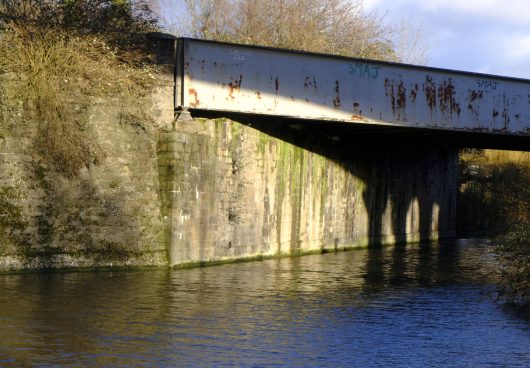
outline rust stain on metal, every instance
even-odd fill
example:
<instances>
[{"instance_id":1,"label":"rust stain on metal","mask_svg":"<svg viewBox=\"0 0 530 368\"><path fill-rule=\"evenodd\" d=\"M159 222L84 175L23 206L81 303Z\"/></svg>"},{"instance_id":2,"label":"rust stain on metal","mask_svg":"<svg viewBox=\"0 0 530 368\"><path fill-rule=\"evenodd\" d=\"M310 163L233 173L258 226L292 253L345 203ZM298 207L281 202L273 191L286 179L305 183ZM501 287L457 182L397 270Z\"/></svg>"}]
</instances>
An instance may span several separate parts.
<instances>
[{"instance_id":1,"label":"rust stain on metal","mask_svg":"<svg viewBox=\"0 0 530 368\"><path fill-rule=\"evenodd\" d=\"M407 102L406 95L406 89L402 81L400 81L398 85L397 92L397 108L403 111L406 107L406 100Z\"/></svg>"},{"instance_id":2,"label":"rust stain on metal","mask_svg":"<svg viewBox=\"0 0 530 368\"><path fill-rule=\"evenodd\" d=\"M355 114L351 116L352 119L356 121L360 121L367 122L370 121L364 117L365 116L359 115L355 115Z\"/></svg>"},{"instance_id":3,"label":"rust stain on metal","mask_svg":"<svg viewBox=\"0 0 530 368\"><path fill-rule=\"evenodd\" d=\"M258 99L262 99L261 93L258 91L256 91L256 94Z\"/></svg>"},{"instance_id":4,"label":"rust stain on metal","mask_svg":"<svg viewBox=\"0 0 530 368\"><path fill-rule=\"evenodd\" d=\"M385 86L385 94L390 100L392 110L396 116L397 120L406 120L406 114L407 94L406 96L407 91L404 83L400 80L397 84L394 80L390 81L387 77L384 82Z\"/></svg>"},{"instance_id":5,"label":"rust stain on metal","mask_svg":"<svg viewBox=\"0 0 530 368\"><path fill-rule=\"evenodd\" d=\"M502 116L503 120L503 131L508 131L509 126L510 122L510 119L508 111L505 107L503 110Z\"/></svg>"},{"instance_id":6,"label":"rust stain on metal","mask_svg":"<svg viewBox=\"0 0 530 368\"><path fill-rule=\"evenodd\" d=\"M306 76L304 82L304 87L306 88L313 87L315 90L317 87L316 78L313 76Z\"/></svg>"},{"instance_id":7,"label":"rust stain on metal","mask_svg":"<svg viewBox=\"0 0 530 368\"><path fill-rule=\"evenodd\" d=\"M411 102L414 103L416 102L417 94L417 92L414 88L412 91L411 89L410 96Z\"/></svg>"},{"instance_id":8,"label":"rust stain on metal","mask_svg":"<svg viewBox=\"0 0 530 368\"><path fill-rule=\"evenodd\" d=\"M415 103L417 98L417 94L419 90L419 87L417 83L415 83L413 88L411 89L410 94L410 99L412 103Z\"/></svg>"},{"instance_id":9,"label":"rust stain on metal","mask_svg":"<svg viewBox=\"0 0 530 368\"><path fill-rule=\"evenodd\" d=\"M436 85L433 80L431 76L427 76L423 88L425 95L427 103L431 111L436 108Z\"/></svg>"},{"instance_id":10,"label":"rust stain on metal","mask_svg":"<svg viewBox=\"0 0 530 368\"><path fill-rule=\"evenodd\" d=\"M336 95L333 101L333 104L335 108L339 108L341 103L340 98L340 84L339 80L336 80L335 85L335 89Z\"/></svg>"},{"instance_id":11,"label":"rust stain on metal","mask_svg":"<svg viewBox=\"0 0 530 368\"><path fill-rule=\"evenodd\" d=\"M384 84L385 82L385 95L390 98L391 106L395 114L396 111L396 102L394 92L394 83L389 81L389 79L385 79Z\"/></svg>"},{"instance_id":12,"label":"rust stain on metal","mask_svg":"<svg viewBox=\"0 0 530 368\"><path fill-rule=\"evenodd\" d=\"M242 74L241 76L240 74L239 78L236 78L228 83L228 87L229 91L228 93L231 99L235 99L234 95L232 94L236 91L239 91L241 87L243 78Z\"/></svg>"},{"instance_id":13,"label":"rust stain on metal","mask_svg":"<svg viewBox=\"0 0 530 368\"><path fill-rule=\"evenodd\" d=\"M438 89L439 101L439 105L442 112L448 112L451 114L455 112L460 115L460 105L456 102L455 93L456 92L451 77L447 80L442 82Z\"/></svg>"},{"instance_id":14,"label":"rust stain on metal","mask_svg":"<svg viewBox=\"0 0 530 368\"><path fill-rule=\"evenodd\" d=\"M469 92L468 90L468 110L473 114L475 118L478 118L479 114L479 113L478 109L474 106L478 103L478 100L482 99L483 95L483 91L479 90L479 91L474 90L470 90Z\"/></svg>"},{"instance_id":15,"label":"rust stain on metal","mask_svg":"<svg viewBox=\"0 0 530 368\"><path fill-rule=\"evenodd\" d=\"M191 87L188 91L189 95L195 96L194 97L195 102L190 102L190 106L194 108L198 106L199 106L200 102L198 98L198 94L196 90L192 88Z\"/></svg>"},{"instance_id":16,"label":"rust stain on metal","mask_svg":"<svg viewBox=\"0 0 530 368\"><path fill-rule=\"evenodd\" d=\"M475 117L479 117L478 116L479 113L477 109L476 111L471 103L469 104L468 105L468 109Z\"/></svg>"},{"instance_id":17,"label":"rust stain on metal","mask_svg":"<svg viewBox=\"0 0 530 368\"><path fill-rule=\"evenodd\" d=\"M507 95L503 95L503 110L502 114L503 124L503 129L501 129L505 132L508 131L509 126L510 122L509 111L509 102L506 96Z\"/></svg>"},{"instance_id":18,"label":"rust stain on metal","mask_svg":"<svg viewBox=\"0 0 530 368\"><path fill-rule=\"evenodd\" d=\"M469 93L469 98L468 98L470 102L472 102L483 97L483 92L481 91L476 91L474 90Z\"/></svg>"}]
</instances>

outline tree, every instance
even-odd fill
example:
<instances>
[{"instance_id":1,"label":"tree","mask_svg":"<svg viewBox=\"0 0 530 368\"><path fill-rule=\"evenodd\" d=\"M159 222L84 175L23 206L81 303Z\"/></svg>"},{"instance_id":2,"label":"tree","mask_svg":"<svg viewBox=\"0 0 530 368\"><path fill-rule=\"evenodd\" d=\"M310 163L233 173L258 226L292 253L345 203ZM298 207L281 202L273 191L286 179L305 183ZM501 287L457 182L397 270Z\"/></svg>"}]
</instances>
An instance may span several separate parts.
<instances>
[{"instance_id":1,"label":"tree","mask_svg":"<svg viewBox=\"0 0 530 368\"><path fill-rule=\"evenodd\" d=\"M415 30L409 35L410 28L403 24L398 27L385 25L384 19L375 12L366 12L363 8L363 0L185 0L188 12L181 21L187 35L197 38L302 50L392 61L399 61L405 58L397 52L407 49L407 55L412 54L409 47L417 48L422 45L419 30ZM419 58L424 62L425 48Z\"/></svg>"},{"instance_id":2,"label":"tree","mask_svg":"<svg viewBox=\"0 0 530 368\"><path fill-rule=\"evenodd\" d=\"M104 36L107 40L122 46L135 41L141 42L145 40L141 36L146 32L156 30L156 20L151 13L146 0L4 0L0 0L0 24L9 24L21 26L32 26L43 28L61 29L81 35L93 35Z\"/></svg>"},{"instance_id":3,"label":"tree","mask_svg":"<svg viewBox=\"0 0 530 368\"><path fill-rule=\"evenodd\" d=\"M424 40L421 27L416 26L402 19L398 24L394 25L392 30L393 38L393 45L399 61L405 63L423 65L427 64L428 58L428 48Z\"/></svg>"}]
</instances>

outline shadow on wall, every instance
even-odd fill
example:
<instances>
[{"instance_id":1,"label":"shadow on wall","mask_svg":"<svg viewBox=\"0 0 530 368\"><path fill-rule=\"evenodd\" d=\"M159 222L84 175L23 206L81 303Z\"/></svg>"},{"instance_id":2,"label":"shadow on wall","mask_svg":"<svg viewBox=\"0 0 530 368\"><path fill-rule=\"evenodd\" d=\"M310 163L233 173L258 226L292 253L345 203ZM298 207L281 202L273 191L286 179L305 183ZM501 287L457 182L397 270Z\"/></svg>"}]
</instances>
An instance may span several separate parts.
<instances>
[{"instance_id":1,"label":"shadow on wall","mask_svg":"<svg viewBox=\"0 0 530 368\"><path fill-rule=\"evenodd\" d=\"M84 170L75 178L65 178L37 154L29 155L19 154L26 148L23 144L15 153L12 165L21 168L19 184L21 196L12 200L19 210L18 215L19 223L9 224L11 241L8 249L1 249L0 256L14 256L17 261L13 268L56 268L164 264L167 259L157 197L156 170L145 170L156 163L153 146L154 134L127 124L122 124L116 116L119 110L113 105L100 105L94 112L94 118L89 126L94 130L94 138L101 142L108 156L100 165Z\"/></svg>"},{"instance_id":2,"label":"shadow on wall","mask_svg":"<svg viewBox=\"0 0 530 368\"><path fill-rule=\"evenodd\" d=\"M420 137L400 137L399 142L389 134L379 135L362 126L356 127L349 124L338 124L303 122L287 119L238 115L228 117L276 138L322 156L335 162L365 184L362 196L369 221L369 245L425 241L455 236L457 178L457 148L423 143Z\"/></svg>"}]
</instances>

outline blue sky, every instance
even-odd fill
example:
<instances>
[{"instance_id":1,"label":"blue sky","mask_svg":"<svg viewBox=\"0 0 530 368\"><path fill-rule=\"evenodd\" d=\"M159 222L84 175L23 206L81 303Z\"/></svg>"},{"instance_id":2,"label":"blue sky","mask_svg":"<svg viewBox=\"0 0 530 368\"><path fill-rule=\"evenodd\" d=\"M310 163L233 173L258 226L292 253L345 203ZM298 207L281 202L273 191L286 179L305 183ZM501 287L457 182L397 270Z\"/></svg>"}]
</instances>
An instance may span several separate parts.
<instances>
[{"instance_id":1,"label":"blue sky","mask_svg":"<svg viewBox=\"0 0 530 368\"><path fill-rule=\"evenodd\" d=\"M380 0L365 0L365 9L374 10L386 15L387 21L394 22L402 19L420 25L429 48L429 66L511 76L530 79L530 0Z\"/></svg>"},{"instance_id":2,"label":"blue sky","mask_svg":"<svg viewBox=\"0 0 530 368\"><path fill-rule=\"evenodd\" d=\"M437 67L493 74L510 76L530 79L530 0L364 0L364 9L376 11L381 15L385 14L385 20L390 23L404 20L422 28L424 37L428 47L429 60L427 65ZM166 23L170 23L182 9L183 0L152 0L161 4L161 12Z\"/></svg>"}]
</instances>

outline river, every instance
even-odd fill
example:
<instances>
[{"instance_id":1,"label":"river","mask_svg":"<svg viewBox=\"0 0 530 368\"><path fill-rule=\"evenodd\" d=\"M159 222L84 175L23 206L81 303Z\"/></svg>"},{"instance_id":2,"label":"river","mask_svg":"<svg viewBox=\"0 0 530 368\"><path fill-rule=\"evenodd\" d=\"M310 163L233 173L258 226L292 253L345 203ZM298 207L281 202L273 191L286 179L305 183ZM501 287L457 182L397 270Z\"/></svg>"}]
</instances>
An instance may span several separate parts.
<instances>
[{"instance_id":1,"label":"river","mask_svg":"<svg viewBox=\"0 0 530 368\"><path fill-rule=\"evenodd\" d=\"M430 245L362 250L193 269L101 272L59 272L7 275L0 275L0 366L158 366L177 367L232 366L255 367L286 366L309 367L528 367L530 363L530 324L507 312L495 302L498 267L487 242L456 240Z\"/></svg>"}]
</instances>

